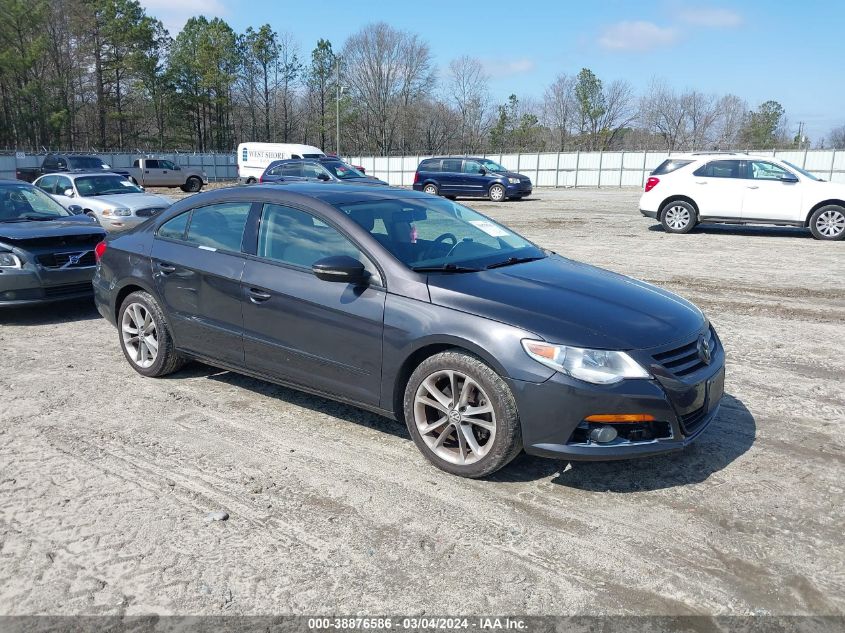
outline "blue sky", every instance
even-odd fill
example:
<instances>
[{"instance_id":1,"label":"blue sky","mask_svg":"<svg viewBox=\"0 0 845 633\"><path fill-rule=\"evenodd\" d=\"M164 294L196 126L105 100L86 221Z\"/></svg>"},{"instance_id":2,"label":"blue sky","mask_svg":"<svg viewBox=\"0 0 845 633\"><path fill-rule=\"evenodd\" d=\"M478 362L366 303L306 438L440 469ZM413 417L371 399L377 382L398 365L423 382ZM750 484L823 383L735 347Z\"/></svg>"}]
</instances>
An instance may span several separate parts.
<instances>
[{"instance_id":1,"label":"blue sky","mask_svg":"<svg viewBox=\"0 0 845 633\"><path fill-rule=\"evenodd\" d=\"M502 102L510 93L538 99L559 72L574 73L587 66L603 79L625 78L641 92L655 76L680 89L691 88L720 94L733 93L747 100L752 107L772 97L783 104L793 130L803 120L813 143L826 136L832 127L845 124L845 35L845 4L839 0L809 0L799 3L772 0L756 3L742 3L678 0L568 2L564 1L430 0L426 2L359 0L354 2L266 0L140 0L149 13L163 20L173 34L193 14L222 17L238 32L267 22L278 32L289 32L307 58L319 37L328 38L338 50L349 35L370 22L381 21L418 34L429 43L437 66L443 75L450 60L466 53L484 60L491 79L493 98Z\"/></svg>"}]
</instances>

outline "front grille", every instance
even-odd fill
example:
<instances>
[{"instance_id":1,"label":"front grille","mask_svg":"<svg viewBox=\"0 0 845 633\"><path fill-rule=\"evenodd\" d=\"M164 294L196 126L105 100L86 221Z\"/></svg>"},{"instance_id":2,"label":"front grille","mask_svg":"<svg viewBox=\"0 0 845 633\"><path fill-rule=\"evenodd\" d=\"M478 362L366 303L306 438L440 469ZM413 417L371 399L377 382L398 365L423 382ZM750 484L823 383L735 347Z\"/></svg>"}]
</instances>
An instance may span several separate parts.
<instances>
[{"instance_id":1,"label":"front grille","mask_svg":"<svg viewBox=\"0 0 845 633\"><path fill-rule=\"evenodd\" d=\"M162 207L158 208L149 208L136 210L135 214L138 217L151 217L163 211L167 207Z\"/></svg>"},{"instance_id":2,"label":"front grille","mask_svg":"<svg viewBox=\"0 0 845 633\"><path fill-rule=\"evenodd\" d=\"M56 250L66 248L70 250L75 249L79 252L80 251L91 249L104 238L100 232L94 234L67 235L15 240L15 245L25 249L31 248L35 249L48 248Z\"/></svg>"},{"instance_id":3,"label":"front grille","mask_svg":"<svg viewBox=\"0 0 845 633\"><path fill-rule=\"evenodd\" d=\"M45 287L44 291L46 298L55 298L72 295L93 292L93 287L91 282L84 282L59 286Z\"/></svg>"},{"instance_id":4,"label":"front grille","mask_svg":"<svg viewBox=\"0 0 845 633\"><path fill-rule=\"evenodd\" d=\"M676 376L681 377L694 373L707 365L700 356L698 350L698 336L695 339L677 348L656 354L653 357L655 361ZM716 340L712 327L707 332L709 346L712 354L716 351Z\"/></svg>"},{"instance_id":5,"label":"front grille","mask_svg":"<svg viewBox=\"0 0 845 633\"><path fill-rule=\"evenodd\" d=\"M686 414L680 416L681 425L686 435L688 435L694 432L701 424L706 416L707 411L705 406L700 407L700 408Z\"/></svg>"},{"instance_id":6,"label":"front grille","mask_svg":"<svg viewBox=\"0 0 845 633\"><path fill-rule=\"evenodd\" d=\"M94 252L90 250L82 252L75 252L55 253L40 255L37 258L39 264L45 268L53 269L89 267L96 265L96 260Z\"/></svg>"}]
</instances>

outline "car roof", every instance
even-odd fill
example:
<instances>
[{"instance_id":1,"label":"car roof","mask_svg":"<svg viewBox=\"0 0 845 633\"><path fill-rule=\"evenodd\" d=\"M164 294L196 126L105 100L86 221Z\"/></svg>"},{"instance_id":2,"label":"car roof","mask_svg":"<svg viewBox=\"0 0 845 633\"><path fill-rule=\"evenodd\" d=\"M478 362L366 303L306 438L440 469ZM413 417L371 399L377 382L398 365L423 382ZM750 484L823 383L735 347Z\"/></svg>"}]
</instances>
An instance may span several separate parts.
<instances>
[{"instance_id":1,"label":"car roof","mask_svg":"<svg viewBox=\"0 0 845 633\"><path fill-rule=\"evenodd\" d=\"M781 159L773 156L756 155L738 151L702 151L700 152L684 152L670 153L668 159L673 160L678 159L703 161L718 160L729 160L733 159L742 160L772 160L777 161Z\"/></svg>"},{"instance_id":2,"label":"car roof","mask_svg":"<svg viewBox=\"0 0 845 633\"><path fill-rule=\"evenodd\" d=\"M125 177L120 174L107 170L102 171L66 171L44 174L38 178L40 179L49 176L64 176L74 180L81 177L92 176L100 177L105 176L115 176L122 179Z\"/></svg>"}]
</instances>

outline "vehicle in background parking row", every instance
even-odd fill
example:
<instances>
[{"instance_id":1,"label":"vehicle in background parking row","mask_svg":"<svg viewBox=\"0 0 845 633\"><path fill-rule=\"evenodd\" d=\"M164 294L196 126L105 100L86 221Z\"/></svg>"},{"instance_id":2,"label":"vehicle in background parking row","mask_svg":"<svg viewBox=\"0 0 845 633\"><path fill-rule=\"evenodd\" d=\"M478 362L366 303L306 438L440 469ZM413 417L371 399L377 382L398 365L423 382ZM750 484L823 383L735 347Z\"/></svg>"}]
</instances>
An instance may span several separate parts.
<instances>
[{"instance_id":1,"label":"vehicle in background parking row","mask_svg":"<svg viewBox=\"0 0 845 633\"><path fill-rule=\"evenodd\" d=\"M123 230L136 226L169 207L173 201L165 197L148 193L122 176L106 173L69 173L45 175L36 180L34 185L53 196L59 203L69 210L74 206L81 212L96 220L104 228L109 231Z\"/></svg>"},{"instance_id":2,"label":"vehicle in background parking row","mask_svg":"<svg viewBox=\"0 0 845 633\"><path fill-rule=\"evenodd\" d=\"M105 231L86 215L75 215L62 207L48 195L33 185L19 181L1 180L0 185L0 306L17 306L90 296L92 292L91 280L95 269L95 247L106 236Z\"/></svg>"},{"instance_id":3,"label":"vehicle in background parking row","mask_svg":"<svg viewBox=\"0 0 845 633\"><path fill-rule=\"evenodd\" d=\"M151 186L160 187L178 187L185 192L199 192L203 186L208 184L208 176L202 169L193 167L182 167L169 160L156 158L141 158L133 160L133 166L128 169L129 178L137 185L145 187Z\"/></svg>"},{"instance_id":4,"label":"vehicle in background parking row","mask_svg":"<svg viewBox=\"0 0 845 633\"><path fill-rule=\"evenodd\" d=\"M317 147L299 144L281 143L240 143L237 149L238 183L251 184L256 183L269 165L274 161L288 159L313 159L326 157L325 153Z\"/></svg>"},{"instance_id":5,"label":"vehicle in background parking row","mask_svg":"<svg viewBox=\"0 0 845 633\"><path fill-rule=\"evenodd\" d=\"M336 158L327 157L318 159L291 159L272 162L259 179L260 183L303 181L315 181L386 185L384 181L365 175L350 165Z\"/></svg>"},{"instance_id":6,"label":"vehicle in background parking row","mask_svg":"<svg viewBox=\"0 0 845 633\"><path fill-rule=\"evenodd\" d=\"M83 171L90 172L107 172L116 173L128 178L129 172L125 169L115 169L97 156L81 154L47 154L44 158L40 168L16 168L16 178L23 181L32 182L40 176L45 174Z\"/></svg>"},{"instance_id":7,"label":"vehicle in background parking row","mask_svg":"<svg viewBox=\"0 0 845 633\"><path fill-rule=\"evenodd\" d=\"M642 215L659 220L668 233L688 233L699 223L760 224L803 227L808 228L817 240L842 240L845 236L845 184L827 182L788 162L777 158L725 152L672 155L653 171L646 182L639 206Z\"/></svg>"},{"instance_id":8,"label":"vehicle in background parking row","mask_svg":"<svg viewBox=\"0 0 845 633\"><path fill-rule=\"evenodd\" d=\"M459 197L486 197L493 201L500 202L509 199L517 200L532 194L532 184L529 177L513 172L491 160L484 158L436 157L421 161L414 176L413 189L434 195L440 195L452 199Z\"/></svg>"},{"instance_id":9,"label":"vehicle in background parking row","mask_svg":"<svg viewBox=\"0 0 845 633\"><path fill-rule=\"evenodd\" d=\"M127 235L109 237L99 249L100 260L93 283L98 311L117 328L117 342L131 366L144 377L166 376L190 358L346 402L405 421L416 446L437 467L460 476L481 477L496 471L522 452L567 459L618 459L680 450L700 435L717 413L724 389L724 351L714 329L698 308L666 290L545 251L500 224L464 206L423 193L386 187L292 183L223 189L191 196Z\"/></svg>"}]
</instances>

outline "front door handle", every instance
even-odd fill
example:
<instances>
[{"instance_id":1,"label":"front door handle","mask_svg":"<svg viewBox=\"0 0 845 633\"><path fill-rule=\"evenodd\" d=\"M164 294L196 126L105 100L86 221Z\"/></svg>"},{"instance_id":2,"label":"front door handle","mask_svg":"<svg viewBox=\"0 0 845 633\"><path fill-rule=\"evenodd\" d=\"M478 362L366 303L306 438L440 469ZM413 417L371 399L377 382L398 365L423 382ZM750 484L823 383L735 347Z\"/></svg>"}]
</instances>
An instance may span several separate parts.
<instances>
[{"instance_id":1,"label":"front door handle","mask_svg":"<svg viewBox=\"0 0 845 633\"><path fill-rule=\"evenodd\" d=\"M272 295L271 294L256 288L250 288L248 291L249 299L254 303L261 303L266 301L270 299Z\"/></svg>"},{"instance_id":2,"label":"front door handle","mask_svg":"<svg viewBox=\"0 0 845 633\"><path fill-rule=\"evenodd\" d=\"M755 189L755 190L759 188L759 186L755 185L748 185L747 188L750 189Z\"/></svg>"},{"instance_id":3,"label":"front door handle","mask_svg":"<svg viewBox=\"0 0 845 633\"><path fill-rule=\"evenodd\" d=\"M158 262L157 267L162 273L167 274L171 273L176 272L176 267L166 263L162 262Z\"/></svg>"},{"instance_id":4,"label":"front door handle","mask_svg":"<svg viewBox=\"0 0 845 633\"><path fill-rule=\"evenodd\" d=\"M705 185L709 183L706 181L695 181L695 183L701 185Z\"/></svg>"}]
</instances>

